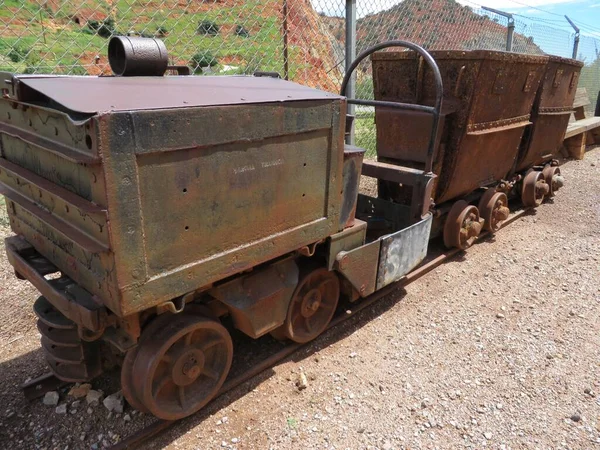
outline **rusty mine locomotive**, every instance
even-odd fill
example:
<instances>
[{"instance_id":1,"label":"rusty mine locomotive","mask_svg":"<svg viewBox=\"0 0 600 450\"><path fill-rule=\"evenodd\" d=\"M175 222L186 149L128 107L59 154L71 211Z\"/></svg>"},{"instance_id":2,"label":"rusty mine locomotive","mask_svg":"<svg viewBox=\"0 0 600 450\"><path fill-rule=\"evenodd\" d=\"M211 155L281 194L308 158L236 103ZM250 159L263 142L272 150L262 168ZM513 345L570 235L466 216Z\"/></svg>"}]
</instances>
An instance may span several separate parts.
<instances>
[{"instance_id":1,"label":"rusty mine locomotive","mask_svg":"<svg viewBox=\"0 0 600 450\"><path fill-rule=\"evenodd\" d=\"M109 59L116 76L94 77L4 74L0 107L0 186L15 235L5 240L6 253L17 277L33 284L42 293L33 306L44 352L53 373L61 380L82 383L100 375L109 356L121 365L121 385L131 406L164 419L178 419L194 413L212 399L224 383L232 362L233 342L222 320L254 339L267 334L301 343L311 341L326 329L340 301L355 302L403 278L426 258L430 239L440 236L447 247L468 248L483 230L496 231L509 214L509 202L535 208L563 184L556 158L567 126L582 63L568 59L490 51L426 51L413 43L388 41L363 52L351 66L338 95L302 86L265 73L252 76L187 76L185 67L168 67L165 45L154 39L115 37L109 43ZM364 150L344 143L353 121L346 113L348 102L373 108L376 120L377 160L363 160ZM370 56L375 100L346 99L345 93L352 71ZM361 175L378 179L378 197L359 194Z\"/></svg>"}]
</instances>

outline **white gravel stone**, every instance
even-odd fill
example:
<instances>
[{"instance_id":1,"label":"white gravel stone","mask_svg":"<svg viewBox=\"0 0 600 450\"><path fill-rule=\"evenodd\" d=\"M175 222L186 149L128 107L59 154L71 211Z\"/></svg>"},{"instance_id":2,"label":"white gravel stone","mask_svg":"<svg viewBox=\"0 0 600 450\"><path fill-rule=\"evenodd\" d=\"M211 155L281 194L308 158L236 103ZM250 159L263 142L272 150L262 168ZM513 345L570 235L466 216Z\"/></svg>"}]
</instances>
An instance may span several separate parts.
<instances>
[{"instance_id":1,"label":"white gravel stone","mask_svg":"<svg viewBox=\"0 0 600 450\"><path fill-rule=\"evenodd\" d=\"M103 392L99 390L89 390L86 396L86 400L87 404L99 404L102 399L103 395Z\"/></svg>"},{"instance_id":2,"label":"white gravel stone","mask_svg":"<svg viewBox=\"0 0 600 450\"><path fill-rule=\"evenodd\" d=\"M45 394L45 395L43 399L43 404L49 406L57 406L59 401L59 396L58 392L54 391L50 391Z\"/></svg>"},{"instance_id":3,"label":"white gravel stone","mask_svg":"<svg viewBox=\"0 0 600 450\"><path fill-rule=\"evenodd\" d=\"M124 406L124 401L123 396L121 391L120 391L106 397L103 401L103 403L107 410L111 412L122 413Z\"/></svg>"}]
</instances>

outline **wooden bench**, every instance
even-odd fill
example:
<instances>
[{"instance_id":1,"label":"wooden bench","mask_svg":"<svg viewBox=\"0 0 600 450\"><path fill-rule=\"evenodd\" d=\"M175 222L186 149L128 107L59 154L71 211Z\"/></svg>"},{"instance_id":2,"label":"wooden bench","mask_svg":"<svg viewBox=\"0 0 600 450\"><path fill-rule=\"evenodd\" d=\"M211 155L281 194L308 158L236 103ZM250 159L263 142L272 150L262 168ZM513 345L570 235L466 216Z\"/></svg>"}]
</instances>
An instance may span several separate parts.
<instances>
[{"instance_id":1,"label":"wooden bench","mask_svg":"<svg viewBox=\"0 0 600 450\"><path fill-rule=\"evenodd\" d=\"M578 88L576 94L573 106L574 112L574 120L570 122L567 128L564 139L564 146L569 156L579 159L583 159L585 151L587 145L592 145L596 143L600 143L600 117L590 115L586 117L585 108L591 104L586 88Z\"/></svg>"}]
</instances>

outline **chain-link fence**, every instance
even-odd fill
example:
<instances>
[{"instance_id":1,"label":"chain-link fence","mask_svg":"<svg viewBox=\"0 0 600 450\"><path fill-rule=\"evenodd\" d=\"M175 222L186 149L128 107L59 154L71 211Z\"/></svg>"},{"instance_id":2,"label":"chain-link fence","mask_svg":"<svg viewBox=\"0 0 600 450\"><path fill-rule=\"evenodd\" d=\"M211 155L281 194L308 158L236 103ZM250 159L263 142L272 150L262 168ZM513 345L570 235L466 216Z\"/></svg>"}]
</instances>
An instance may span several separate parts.
<instances>
[{"instance_id":1,"label":"chain-link fence","mask_svg":"<svg viewBox=\"0 0 600 450\"><path fill-rule=\"evenodd\" d=\"M352 37L358 52L378 42L390 39L409 40L430 49L506 49L508 31L512 29L512 51L539 54L546 53L571 57L576 34L563 19L554 17L550 20L534 19L515 14L513 18L484 9L480 5L463 0L460 4L453 0L85 0L0 0L0 70L25 73L110 74L106 56L108 38L114 34L159 37L166 42L172 64L188 64L198 74L249 74L258 70L279 72L282 76L307 85L331 91L339 90L346 59L346 37L347 7L354 5L356 33ZM583 33L577 57L585 62L580 81L594 104L600 88L600 61L598 50L600 41ZM367 108L357 110L356 143L369 149L374 149L374 129L373 112ZM373 96L369 63L365 62L357 71L356 97L368 98Z\"/></svg>"},{"instance_id":2,"label":"chain-link fence","mask_svg":"<svg viewBox=\"0 0 600 450\"><path fill-rule=\"evenodd\" d=\"M330 3L321 5L303 0L254 0L249 1L227 0L82 0L0 0L4 7L0 9L0 70L30 73L89 74L110 74L106 54L108 39L113 35L127 35L162 38L166 43L172 64L189 64L196 73L239 74L252 73L257 70L276 71L289 78L313 86L333 91L338 88L344 57L342 36L334 37L328 23L316 11L327 6L334 16L343 17L344 5L332 10ZM343 19L339 18L343 29Z\"/></svg>"}]
</instances>

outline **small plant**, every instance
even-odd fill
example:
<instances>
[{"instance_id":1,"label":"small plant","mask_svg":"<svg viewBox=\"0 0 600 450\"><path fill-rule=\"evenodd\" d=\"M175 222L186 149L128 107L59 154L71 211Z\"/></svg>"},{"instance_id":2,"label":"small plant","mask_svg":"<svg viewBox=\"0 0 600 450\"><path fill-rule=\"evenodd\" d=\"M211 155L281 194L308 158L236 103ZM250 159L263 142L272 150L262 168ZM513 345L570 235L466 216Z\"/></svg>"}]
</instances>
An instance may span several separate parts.
<instances>
[{"instance_id":1,"label":"small plant","mask_svg":"<svg viewBox=\"0 0 600 450\"><path fill-rule=\"evenodd\" d=\"M196 73L202 72L202 68L208 67L212 67L218 64L218 60L214 56L213 54L207 51L199 52L193 55L190 61L190 65L192 66L192 70Z\"/></svg>"},{"instance_id":2,"label":"small plant","mask_svg":"<svg viewBox=\"0 0 600 450\"><path fill-rule=\"evenodd\" d=\"M42 66L42 61L40 57L37 53L32 52L29 53L24 61L26 63L26 67L24 71L25 74L33 74L42 73L45 71L49 71L47 67Z\"/></svg>"},{"instance_id":3,"label":"small plant","mask_svg":"<svg viewBox=\"0 0 600 450\"><path fill-rule=\"evenodd\" d=\"M27 65L23 72L25 74L33 74L40 73L40 69L36 66L33 66Z\"/></svg>"},{"instance_id":4,"label":"small plant","mask_svg":"<svg viewBox=\"0 0 600 450\"><path fill-rule=\"evenodd\" d=\"M116 33L115 24L113 17L108 17L102 21L90 20L87 23L88 28L96 33L99 37L109 38Z\"/></svg>"},{"instance_id":5,"label":"small plant","mask_svg":"<svg viewBox=\"0 0 600 450\"><path fill-rule=\"evenodd\" d=\"M214 22L206 19L199 22L197 32L198 34L214 36L218 35L220 29L219 25Z\"/></svg>"},{"instance_id":6,"label":"small plant","mask_svg":"<svg viewBox=\"0 0 600 450\"><path fill-rule=\"evenodd\" d=\"M248 30L246 29L241 25L236 25L235 31L235 35L246 38L250 37L250 34Z\"/></svg>"},{"instance_id":7,"label":"small plant","mask_svg":"<svg viewBox=\"0 0 600 450\"><path fill-rule=\"evenodd\" d=\"M168 29L164 26L159 26L156 31L156 36L159 37L165 37L168 33Z\"/></svg>"},{"instance_id":8,"label":"small plant","mask_svg":"<svg viewBox=\"0 0 600 450\"><path fill-rule=\"evenodd\" d=\"M31 50L32 49L23 47L22 45L16 44L15 46L10 49L7 55L11 61L17 63L23 61L27 56L30 52Z\"/></svg>"}]
</instances>

